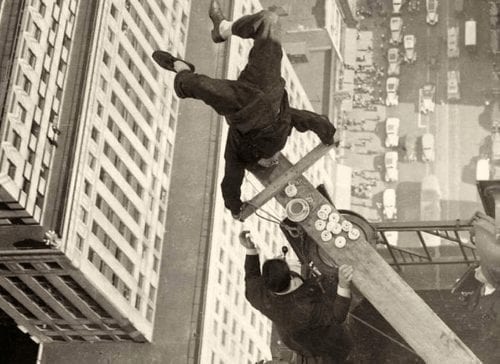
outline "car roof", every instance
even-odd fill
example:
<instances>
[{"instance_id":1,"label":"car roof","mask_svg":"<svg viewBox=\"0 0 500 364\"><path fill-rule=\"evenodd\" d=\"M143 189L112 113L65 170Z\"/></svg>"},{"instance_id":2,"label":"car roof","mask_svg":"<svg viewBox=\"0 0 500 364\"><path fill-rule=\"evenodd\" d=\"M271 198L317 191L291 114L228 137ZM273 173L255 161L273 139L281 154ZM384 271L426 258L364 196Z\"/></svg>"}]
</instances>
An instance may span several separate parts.
<instances>
[{"instance_id":1,"label":"car roof","mask_svg":"<svg viewBox=\"0 0 500 364\"><path fill-rule=\"evenodd\" d=\"M387 124L394 124L399 125L400 119L396 117L388 117L386 121Z\"/></svg>"},{"instance_id":2,"label":"car roof","mask_svg":"<svg viewBox=\"0 0 500 364\"><path fill-rule=\"evenodd\" d=\"M383 198L386 199L387 197L387 199L394 196L395 198L396 193L395 189L391 188L388 188L384 190L383 194Z\"/></svg>"},{"instance_id":3,"label":"car roof","mask_svg":"<svg viewBox=\"0 0 500 364\"><path fill-rule=\"evenodd\" d=\"M434 140L434 135L430 133L425 133L427 134L423 134L422 138L422 142L428 143L432 143Z\"/></svg>"}]
</instances>

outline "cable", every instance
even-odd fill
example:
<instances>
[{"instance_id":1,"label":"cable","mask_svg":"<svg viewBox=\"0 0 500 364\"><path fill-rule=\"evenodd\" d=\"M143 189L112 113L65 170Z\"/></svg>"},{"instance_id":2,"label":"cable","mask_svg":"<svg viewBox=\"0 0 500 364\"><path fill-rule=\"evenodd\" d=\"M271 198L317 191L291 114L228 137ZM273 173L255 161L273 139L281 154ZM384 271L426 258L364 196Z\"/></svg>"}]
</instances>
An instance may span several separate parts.
<instances>
[{"instance_id":1,"label":"cable","mask_svg":"<svg viewBox=\"0 0 500 364\"><path fill-rule=\"evenodd\" d=\"M378 333L387 338L391 341L405 349L410 352L418 356L418 355L413 349L402 343L398 341L372 325L353 314L349 312L349 315L353 318L357 320L366 326L367 326Z\"/></svg>"}]
</instances>

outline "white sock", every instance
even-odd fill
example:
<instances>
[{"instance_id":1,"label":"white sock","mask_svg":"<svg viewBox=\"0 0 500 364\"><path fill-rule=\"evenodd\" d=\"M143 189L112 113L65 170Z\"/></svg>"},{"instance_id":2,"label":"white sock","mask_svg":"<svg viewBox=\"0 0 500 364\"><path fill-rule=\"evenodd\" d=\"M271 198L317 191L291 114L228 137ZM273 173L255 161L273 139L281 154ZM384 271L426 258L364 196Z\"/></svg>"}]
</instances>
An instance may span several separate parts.
<instances>
[{"instance_id":1,"label":"white sock","mask_svg":"<svg viewBox=\"0 0 500 364\"><path fill-rule=\"evenodd\" d=\"M227 39L232 35L232 29L233 21L223 20L222 20L219 26L219 31L222 37L222 38Z\"/></svg>"}]
</instances>

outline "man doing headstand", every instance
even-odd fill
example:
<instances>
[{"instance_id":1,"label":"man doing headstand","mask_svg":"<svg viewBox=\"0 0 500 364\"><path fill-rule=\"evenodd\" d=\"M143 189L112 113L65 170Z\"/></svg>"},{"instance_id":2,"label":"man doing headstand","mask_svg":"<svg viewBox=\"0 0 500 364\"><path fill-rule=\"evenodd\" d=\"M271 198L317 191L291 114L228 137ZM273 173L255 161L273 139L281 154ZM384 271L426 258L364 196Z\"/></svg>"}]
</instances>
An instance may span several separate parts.
<instances>
[{"instance_id":1,"label":"man doing headstand","mask_svg":"<svg viewBox=\"0 0 500 364\"><path fill-rule=\"evenodd\" d=\"M286 82L281 76L281 67L282 51L279 20L278 14L268 10L244 16L232 22L225 19L217 0L212 0L209 12L209 16L213 23L212 40L217 43L226 41L231 35L254 39L254 43L249 55L247 64L237 80L214 79L207 76L195 73L195 67L190 63L175 57L169 53L157 50L153 54L153 58L161 67L176 73L174 87L177 95L181 98L192 98L202 100L228 121L229 128L225 152L225 175L221 185L225 205L231 212L234 217L238 219L243 206L241 199L241 186L246 168L255 164L267 168L277 163L279 151L284 147L293 127L302 132L309 130L315 132L323 143L328 145L332 144L335 129L326 116L322 116L309 111L294 109L289 106L287 93L284 87Z\"/></svg>"}]
</instances>

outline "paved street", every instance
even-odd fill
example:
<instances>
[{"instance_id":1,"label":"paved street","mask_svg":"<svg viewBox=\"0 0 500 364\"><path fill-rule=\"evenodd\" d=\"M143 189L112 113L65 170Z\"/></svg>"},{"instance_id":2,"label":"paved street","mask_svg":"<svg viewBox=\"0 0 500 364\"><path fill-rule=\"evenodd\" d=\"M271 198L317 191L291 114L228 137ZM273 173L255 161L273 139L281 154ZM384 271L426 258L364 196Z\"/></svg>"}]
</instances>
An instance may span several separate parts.
<instances>
[{"instance_id":1,"label":"paved street","mask_svg":"<svg viewBox=\"0 0 500 364\"><path fill-rule=\"evenodd\" d=\"M353 209L373 221L381 220L382 191L386 188L395 188L397 193L398 220L402 221L428 219L428 215L422 214L419 209L420 201L421 183L425 176L437 175L441 196L441 209L430 216L439 216L443 219L468 218L481 206L475 183L476 163L479 156L490 152L489 141L491 126L485 111L485 90L491 85L493 60L489 53L487 1L480 0L465 2L464 14L455 14L454 0L440 0L438 9L439 21L434 27L426 24L425 0L420 0L420 11L409 12L405 5L402 11L403 33L416 35L416 47L417 59L414 64L401 64L399 95L399 105L388 107L379 105L376 112L355 108L347 117L358 122L365 120L362 132L355 130L357 126L347 126L347 143L350 147L345 154L346 162L352 166L355 174L364 170L378 177L379 181L371 190L371 196L360 198L353 196ZM370 64L387 69L386 57L390 35L388 14L384 17L374 13L374 15L361 20L358 43L358 62L355 66ZM390 149L384 147L385 133L385 119L392 116L398 117L400 121L399 163L399 182L384 182L383 154ZM419 89L428 82L436 85L435 111L426 115L419 112ZM447 99L447 70L460 70L460 83L461 99L456 103L449 103ZM470 54L464 47L464 19L474 18L477 22L477 51ZM460 58L450 60L447 55L447 27L459 25ZM435 162L422 163L421 137L426 132L435 136ZM407 136L417 137L417 161L409 162L405 160L404 142ZM354 184L364 184L366 180L356 175L352 177ZM393 1L387 0L384 4L384 10L390 13ZM375 97L378 90L385 88L385 77L382 77L382 85L376 86ZM437 66L431 66L431 57L437 57ZM403 54L404 48L400 44L399 49Z\"/></svg>"}]
</instances>

